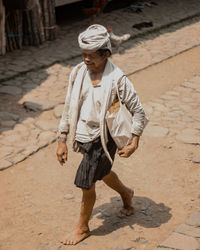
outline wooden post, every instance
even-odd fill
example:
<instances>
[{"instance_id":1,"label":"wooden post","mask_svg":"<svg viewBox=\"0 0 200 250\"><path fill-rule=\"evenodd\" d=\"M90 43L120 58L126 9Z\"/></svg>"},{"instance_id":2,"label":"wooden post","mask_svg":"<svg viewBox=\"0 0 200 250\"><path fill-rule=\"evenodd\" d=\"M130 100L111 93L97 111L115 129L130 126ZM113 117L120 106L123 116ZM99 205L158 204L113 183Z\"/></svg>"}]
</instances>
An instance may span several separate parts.
<instances>
[{"instance_id":1,"label":"wooden post","mask_svg":"<svg viewBox=\"0 0 200 250\"><path fill-rule=\"evenodd\" d=\"M40 0L35 0L36 5L32 9L24 11L23 14L23 25L24 39L23 41L24 45L39 45L43 43L45 41L44 30L42 19L42 14L41 7L39 1Z\"/></svg>"},{"instance_id":2,"label":"wooden post","mask_svg":"<svg viewBox=\"0 0 200 250\"><path fill-rule=\"evenodd\" d=\"M4 55L6 52L6 44L5 29L5 8L3 4L3 0L0 0L0 55Z\"/></svg>"},{"instance_id":3,"label":"wooden post","mask_svg":"<svg viewBox=\"0 0 200 250\"><path fill-rule=\"evenodd\" d=\"M45 39L48 40L54 40L56 37L56 26L55 9L55 0L40 0L41 9L42 9L43 18L43 22L45 34Z\"/></svg>"}]
</instances>

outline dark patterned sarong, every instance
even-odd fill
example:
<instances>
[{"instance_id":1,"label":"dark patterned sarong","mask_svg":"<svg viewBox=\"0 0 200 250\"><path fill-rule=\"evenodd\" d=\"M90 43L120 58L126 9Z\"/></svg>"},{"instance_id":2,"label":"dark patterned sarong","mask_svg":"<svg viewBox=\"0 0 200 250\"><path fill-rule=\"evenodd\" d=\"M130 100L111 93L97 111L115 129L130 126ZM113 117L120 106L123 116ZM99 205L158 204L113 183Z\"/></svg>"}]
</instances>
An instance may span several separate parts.
<instances>
[{"instance_id":1,"label":"dark patterned sarong","mask_svg":"<svg viewBox=\"0 0 200 250\"><path fill-rule=\"evenodd\" d=\"M102 180L102 178L110 173L112 166L111 162L110 162L105 153L102 146L100 137L93 142L83 143L77 141L78 146L80 150L83 154L83 158L81 162L77 171L74 183L77 187L84 189L89 189L93 183L94 183L98 180ZM111 157L114 161L114 157L116 152L117 147L110 135L109 134L108 139L107 147Z\"/></svg>"}]
</instances>

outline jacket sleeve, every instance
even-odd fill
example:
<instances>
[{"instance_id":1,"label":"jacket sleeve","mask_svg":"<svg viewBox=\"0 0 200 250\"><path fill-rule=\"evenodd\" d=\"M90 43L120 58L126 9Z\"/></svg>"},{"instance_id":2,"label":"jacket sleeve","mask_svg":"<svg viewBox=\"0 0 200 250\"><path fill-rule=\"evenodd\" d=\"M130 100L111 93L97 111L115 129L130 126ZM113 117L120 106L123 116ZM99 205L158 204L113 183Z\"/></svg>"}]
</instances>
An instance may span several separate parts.
<instances>
[{"instance_id":1,"label":"jacket sleeve","mask_svg":"<svg viewBox=\"0 0 200 250\"><path fill-rule=\"evenodd\" d=\"M67 135L69 132L70 127L69 116L69 111L71 98L72 88L73 90L73 85L76 75L77 67L79 66L75 66L70 74L68 85L67 92L66 96L65 101L64 107L61 119L59 124L58 131L58 136L63 132L65 132Z\"/></svg>"},{"instance_id":2,"label":"jacket sleeve","mask_svg":"<svg viewBox=\"0 0 200 250\"><path fill-rule=\"evenodd\" d=\"M125 104L127 108L133 116L132 122L133 120L131 132L132 133L139 136L141 135L148 121L148 118L147 118L144 110L138 96L137 95L133 85L131 81L125 76L124 76L119 84L118 83L119 96L123 104L124 103Z\"/></svg>"}]
</instances>

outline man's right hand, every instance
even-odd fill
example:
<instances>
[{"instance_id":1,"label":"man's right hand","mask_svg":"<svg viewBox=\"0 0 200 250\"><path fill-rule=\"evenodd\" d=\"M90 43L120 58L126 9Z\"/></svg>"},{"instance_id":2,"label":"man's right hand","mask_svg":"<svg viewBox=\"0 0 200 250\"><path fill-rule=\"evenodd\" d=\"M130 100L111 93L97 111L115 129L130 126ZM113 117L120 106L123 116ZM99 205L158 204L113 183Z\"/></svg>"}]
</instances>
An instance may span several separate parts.
<instances>
[{"instance_id":1,"label":"man's right hand","mask_svg":"<svg viewBox=\"0 0 200 250\"><path fill-rule=\"evenodd\" d=\"M58 141L58 145L56 155L57 153L57 158L60 164L63 165L67 160L68 155L68 151L66 143L61 141Z\"/></svg>"}]
</instances>

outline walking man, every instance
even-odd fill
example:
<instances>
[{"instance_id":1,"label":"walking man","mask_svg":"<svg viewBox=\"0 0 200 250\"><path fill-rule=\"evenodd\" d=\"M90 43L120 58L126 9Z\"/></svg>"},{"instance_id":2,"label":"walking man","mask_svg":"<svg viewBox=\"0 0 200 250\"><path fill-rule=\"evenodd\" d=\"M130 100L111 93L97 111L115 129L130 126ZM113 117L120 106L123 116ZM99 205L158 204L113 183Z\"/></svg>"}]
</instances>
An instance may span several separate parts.
<instances>
[{"instance_id":1,"label":"walking man","mask_svg":"<svg viewBox=\"0 0 200 250\"><path fill-rule=\"evenodd\" d=\"M67 160L67 146L69 141L72 142L74 151L83 153L83 158L78 168L74 182L77 187L81 188L82 192L82 198L79 221L73 232L65 236L62 241L63 244L74 245L90 235L89 225L88 224L96 198L95 187L96 180L103 180L107 186L118 192L122 199L123 203L122 213L128 216L133 214L134 210L132 200L134 194L133 190L123 184L116 174L111 170L116 150L120 157L128 158L138 148L140 135L141 135L147 120L144 110L134 89L133 85L126 76L122 77L124 74L119 68L110 62L109 58L112 52L109 35L105 27L96 24L89 27L79 35L78 40L83 57L83 62L74 67L70 75L68 89L63 112L59 127L57 155L58 160L62 166ZM133 121L131 132L133 135L132 141L122 149L117 151L116 145L108 131L106 124L105 116L107 111L112 105L116 99L117 94L116 83L121 78L121 80L118 87L120 98L132 115Z\"/></svg>"}]
</instances>

